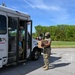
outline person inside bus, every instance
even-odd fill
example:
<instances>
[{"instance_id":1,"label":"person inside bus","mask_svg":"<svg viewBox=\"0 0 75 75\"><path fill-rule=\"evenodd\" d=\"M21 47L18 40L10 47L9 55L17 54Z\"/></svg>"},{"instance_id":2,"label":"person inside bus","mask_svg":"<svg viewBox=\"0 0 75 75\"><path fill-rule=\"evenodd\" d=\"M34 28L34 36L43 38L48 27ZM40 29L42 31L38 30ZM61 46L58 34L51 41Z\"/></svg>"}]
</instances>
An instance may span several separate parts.
<instances>
[{"instance_id":1,"label":"person inside bus","mask_svg":"<svg viewBox=\"0 0 75 75\"><path fill-rule=\"evenodd\" d=\"M23 52L22 44L23 40L22 31L24 29L23 26L20 26L19 31L19 54L22 54Z\"/></svg>"},{"instance_id":2,"label":"person inside bus","mask_svg":"<svg viewBox=\"0 0 75 75\"><path fill-rule=\"evenodd\" d=\"M21 41L22 43L23 39L22 32L24 28L23 26L20 26L19 31L19 41Z\"/></svg>"},{"instance_id":3,"label":"person inside bus","mask_svg":"<svg viewBox=\"0 0 75 75\"><path fill-rule=\"evenodd\" d=\"M22 44L19 40L19 54L21 55L23 51L22 46Z\"/></svg>"}]
</instances>

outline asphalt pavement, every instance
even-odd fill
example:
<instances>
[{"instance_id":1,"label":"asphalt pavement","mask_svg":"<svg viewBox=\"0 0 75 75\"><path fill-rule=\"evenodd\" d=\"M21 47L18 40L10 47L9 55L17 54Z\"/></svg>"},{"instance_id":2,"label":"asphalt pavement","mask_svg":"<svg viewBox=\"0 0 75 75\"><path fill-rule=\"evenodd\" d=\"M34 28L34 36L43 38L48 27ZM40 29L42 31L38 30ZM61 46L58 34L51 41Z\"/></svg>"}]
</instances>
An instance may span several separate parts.
<instances>
[{"instance_id":1,"label":"asphalt pavement","mask_svg":"<svg viewBox=\"0 0 75 75\"><path fill-rule=\"evenodd\" d=\"M43 65L43 59L42 54L39 59L40 60L34 61L27 61L24 63L18 64L20 65L15 65L7 67L2 67L4 68L0 69L0 75L75 75L75 48L53 48L52 51L51 55L49 61L50 59L50 62L49 67L50 65L49 70L45 71L44 71L42 67Z\"/></svg>"}]
</instances>

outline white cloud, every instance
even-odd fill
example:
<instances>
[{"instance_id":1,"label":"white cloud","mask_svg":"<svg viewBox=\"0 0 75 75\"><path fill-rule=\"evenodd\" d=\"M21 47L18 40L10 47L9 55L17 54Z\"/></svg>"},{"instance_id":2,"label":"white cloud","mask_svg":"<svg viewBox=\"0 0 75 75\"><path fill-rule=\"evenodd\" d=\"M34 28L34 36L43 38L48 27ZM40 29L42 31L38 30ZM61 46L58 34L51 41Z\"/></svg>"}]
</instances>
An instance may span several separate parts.
<instances>
[{"instance_id":1,"label":"white cloud","mask_svg":"<svg viewBox=\"0 0 75 75\"><path fill-rule=\"evenodd\" d=\"M37 8L43 10L48 11L46 12L54 18L50 18L50 22L51 21L55 23L66 23L68 20L70 16L68 12L67 13L67 9L62 6L64 4L60 5L59 3L59 5L55 3L51 4L49 0L49 4L48 1L46 4L46 0L33 0L35 1L31 0L24 0L25 4L26 3L31 7L35 9Z\"/></svg>"},{"instance_id":2,"label":"white cloud","mask_svg":"<svg viewBox=\"0 0 75 75\"><path fill-rule=\"evenodd\" d=\"M62 9L58 6L51 5L51 6L45 3L44 0L33 0L35 1L29 0L24 0L24 2L28 4L30 7L35 8L41 9L43 10L47 10L58 11Z\"/></svg>"},{"instance_id":3,"label":"white cloud","mask_svg":"<svg viewBox=\"0 0 75 75\"><path fill-rule=\"evenodd\" d=\"M51 10L55 10L60 11L62 9L60 7L56 6L50 6L49 10L50 9Z\"/></svg>"},{"instance_id":4,"label":"white cloud","mask_svg":"<svg viewBox=\"0 0 75 75\"><path fill-rule=\"evenodd\" d=\"M23 1L30 6L30 7L35 8L35 6L26 0Z\"/></svg>"}]
</instances>

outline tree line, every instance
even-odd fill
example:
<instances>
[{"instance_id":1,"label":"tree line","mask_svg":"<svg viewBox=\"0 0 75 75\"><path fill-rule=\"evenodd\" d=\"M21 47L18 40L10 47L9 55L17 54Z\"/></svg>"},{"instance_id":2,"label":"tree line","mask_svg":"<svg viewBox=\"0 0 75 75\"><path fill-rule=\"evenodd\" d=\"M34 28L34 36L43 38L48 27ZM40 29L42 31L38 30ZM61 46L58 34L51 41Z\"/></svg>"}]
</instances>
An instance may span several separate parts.
<instances>
[{"instance_id":1,"label":"tree line","mask_svg":"<svg viewBox=\"0 0 75 75\"><path fill-rule=\"evenodd\" d=\"M36 27L35 25L35 30L36 30L34 34L33 32L33 36L35 39L38 35L39 37L39 33L40 34L43 33L41 34L48 32L50 32L52 40L55 41L75 41L75 25L61 25L49 26L45 26L37 25Z\"/></svg>"}]
</instances>

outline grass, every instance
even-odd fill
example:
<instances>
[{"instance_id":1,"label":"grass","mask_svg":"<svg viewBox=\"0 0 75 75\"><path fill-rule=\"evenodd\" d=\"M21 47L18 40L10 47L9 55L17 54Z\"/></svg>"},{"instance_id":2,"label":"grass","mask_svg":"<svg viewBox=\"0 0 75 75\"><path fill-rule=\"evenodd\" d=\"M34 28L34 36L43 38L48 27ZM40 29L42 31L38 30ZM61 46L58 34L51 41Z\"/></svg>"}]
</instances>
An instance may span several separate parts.
<instances>
[{"instance_id":1,"label":"grass","mask_svg":"<svg viewBox=\"0 0 75 75\"><path fill-rule=\"evenodd\" d=\"M51 47L54 48L75 48L75 42L65 41L52 41L52 43Z\"/></svg>"}]
</instances>

